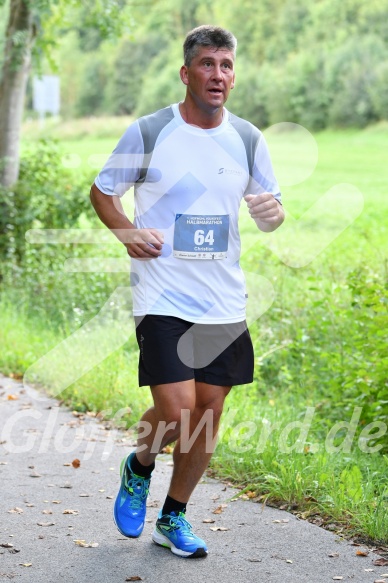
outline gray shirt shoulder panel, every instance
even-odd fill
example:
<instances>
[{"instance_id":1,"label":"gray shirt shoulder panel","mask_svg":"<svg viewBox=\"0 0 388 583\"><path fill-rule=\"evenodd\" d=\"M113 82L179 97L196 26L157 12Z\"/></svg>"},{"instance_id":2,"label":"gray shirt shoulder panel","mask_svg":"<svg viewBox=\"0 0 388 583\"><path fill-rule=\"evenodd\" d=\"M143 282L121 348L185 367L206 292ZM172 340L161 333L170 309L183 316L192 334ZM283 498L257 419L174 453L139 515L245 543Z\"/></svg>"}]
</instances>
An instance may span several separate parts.
<instances>
[{"instance_id":1,"label":"gray shirt shoulder panel","mask_svg":"<svg viewBox=\"0 0 388 583\"><path fill-rule=\"evenodd\" d=\"M257 145L260 139L261 133L259 129L249 122L229 112L229 123L233 126L240 136L244 144L247 156L249 171L251 177L252 173Z\"/></svg>"},{"instance_id":2,"label":"gray shirt shoulder panel","mask_svg":"<svg viewBox=\"0 0 388 583\"><path fill-rule=\"evenodd\" d=\"M139 118L138 121L143 140L144 148L144 158L138 182L144 182L149 165L150 158L155 147L158 137L163 129L174 117L173 111L170 105L149 115Z\"/></svg>"}]
</instances>

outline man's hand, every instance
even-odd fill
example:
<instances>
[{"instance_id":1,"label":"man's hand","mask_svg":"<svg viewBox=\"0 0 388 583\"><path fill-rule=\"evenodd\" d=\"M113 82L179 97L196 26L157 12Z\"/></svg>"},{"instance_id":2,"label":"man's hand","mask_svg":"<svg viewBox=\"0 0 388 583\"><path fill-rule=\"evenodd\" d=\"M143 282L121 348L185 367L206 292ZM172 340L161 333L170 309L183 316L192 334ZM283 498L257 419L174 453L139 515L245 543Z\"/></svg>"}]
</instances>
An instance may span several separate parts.
<instances>
[{"instance_id":1,"label":"man's hand","mask_svg":"<svg viewBox=\"0 0 388 583\"><path fill-rule=\"evenodd\" d=\"M126 241L125 245L128 253L131 258L140 259L150 259L159 257L162 252L162 247L164 240L164 235L156 229L130 229L126 235Z\"/></svg>"},{"instance_id":2,"label":"man's hand","mask_svg":"<svg viewBox=\"0 0 388 583\"><path fill-rule=\"evenodd\" d=\"M281 225L284 220L284 212L281 205L276 200L272 194L268 193L264 193L256 195L251 194L244 197L244 198L247 203L251 217L254 219L259 229L265 232L269 232L273 231Z\"/></svg>"}]
</instances>

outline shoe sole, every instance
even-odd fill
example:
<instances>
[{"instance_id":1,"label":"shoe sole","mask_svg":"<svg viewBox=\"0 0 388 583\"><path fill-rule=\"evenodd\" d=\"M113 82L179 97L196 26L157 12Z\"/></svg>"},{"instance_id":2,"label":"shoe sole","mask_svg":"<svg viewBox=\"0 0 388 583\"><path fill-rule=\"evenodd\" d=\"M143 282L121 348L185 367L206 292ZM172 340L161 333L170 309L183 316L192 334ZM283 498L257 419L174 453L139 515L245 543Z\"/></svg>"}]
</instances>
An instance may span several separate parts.
<instances>
[{"instance_id":1,"label":"shoe sole","mask_svg":"<svg viewBox=\"0 0 388 583\"><path fill-rule=\"evenodd\" d=\"M156 530L155 530L152 535L153 542L160 546L170 549L172 553L178 556L185 558L202 558L207 557L208 551L202 547L197 549L194 553L183 551L177 548L168 538L161 534Z\"/></svg>"}]
</instances>

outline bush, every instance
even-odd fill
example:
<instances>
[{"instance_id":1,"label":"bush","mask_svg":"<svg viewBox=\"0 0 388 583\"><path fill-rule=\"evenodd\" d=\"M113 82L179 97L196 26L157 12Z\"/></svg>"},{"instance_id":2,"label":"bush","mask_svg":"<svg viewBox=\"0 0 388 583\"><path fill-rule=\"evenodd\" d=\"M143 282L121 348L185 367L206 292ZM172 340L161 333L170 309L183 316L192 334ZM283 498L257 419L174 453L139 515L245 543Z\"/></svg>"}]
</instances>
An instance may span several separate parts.
<instances>
[{"instance_id":1,"label":"bush","mask_svg":"<svg viewBox=\"0 0 388 583\"><path fill-rule=\"evenodd\" d=\"M21 159L20 166L19 180L11 191L3 189L1 194L3 211L0 216L0 231L3 235L2 242L2 259L14 258L16 262L22 261L25 248L25 233L32 228L66 228L75 226L81 214L85 212L90 213L90 204L88 198L90 183L88 178L84 176L78 176L63 166L61 150L56 142L47 140L41 140L32 148L28 149Z\"/></svg>"},{"instance_id":2,"label":"bush","mask_svg":"<svg viewBox=\"0 0 388 583\"><path fill-rule=\"evenodd\" d=\"M121 45L114 63L114 67L112 77L106 89L106 94L105 99L107 108L113 115L123 115L133 113L138 103L144 77L152 60L158 53L160 49L165 43L160 35L155 33L150 35L145 39L134 43L126 39Z\"/></svg>"},{"instance_id":3,"label":"bush","mask_svg":"<svg viewBox=\"0 0 388 583\"><path fill-rule=\"evenodd\" d=\"M366 424L376 421L388 422L388 382L387 378L388 362L388 357L386 349L386 332L388 328L388 284L365 268L352 272L348 278L348 283L352 296L351 306L347 309L347 316L350 322L351 335L343 335L344 359L341 365L343 396L344 403L348 405L356 403L363 407L362 421ZM387 448L387 435L384 439Z\"/></svg>"},{"instance_id":4,"label":"bush","mask_svg":"<svg viewBox=\"0 0 388 583\"><path fill-rule=\"evenodd\" d=\"M84 64L84 68L82 78L82 83L79 84L77 99L75 105L75 115L80 117L94 115L101 112L104 99L104 93L108 76L106 69L106 64L103 60L99 59L93 54L92 58L89 56Z\"/></svg>"},{"instance_id":5,"label":"bush","mask_svg":"<svg viewBox=\"0 0 388 583\"><path fill-rule=\"evenodd\" d=\"M3 189L1 197L0 231L2 235L0 249L3 267L2 296L11 298L14 305L25 305L27 315L40 315L44 322L47 318L53 326L73 326L96 313L109 296L116 283L109 275L102 273L67 273L63 265L68 257L82 258L90 254L90 246L65 243L58 245L39 245L27 243L25 237L27 231L34 228L53 229L77 228L82 220L89 219L88 225L98 224L89 200L89 190L92 179L64 168L60 149L55 142L41 141L22 157L19 180L11 192ZM105 251L105 256L116 253L113 248ZM123 276L117 276L117 281L123 282Z\"/></svg>"},{"instance_id":6,"label":"bush","mask_svg":"<svg viewBox=\"0 0 388 583\"><path fill-rule=\"evenodd\" d=\"M360 38L351 38L335 48L327 49L323 43L316 43L310 48L303 48L294 53L289 53L285 62L267 62L260 66L242 60L242 74L237 79L236 95L231 96L231 101L239 115L244 116L244 111L255 125L267 125L287 121L301 124L311 130L323 129L328 126L339 126L362 127L388 114L388 72L387 63L388 51L379 37L371 35Z\"/></svg>"},{"instance_id":7,"label":"bush","mask_svg":"<svg viewBox=\"0 0 388 583\"><path fill-rule=\"evenodd\" d=\"M266 95L263 89L265 82L265 71L242 57L237 59L236 72L236 88L230 94L228 102L226 106L231 112L249 121L260 128L268 126L269 122L269 118L266 103Z\"/></svg>"},{"instance_id":8,"label":"bush","mask_svg":"<svg viewBox=\"0 0 388 583\"><path fill-rule=\"evenodd\" d=\"M179 74L182 59L181 54L181 42L172 42L169 46L167 50L161 52L152 62L143 78L143 84L140 88L136 111L137 116L145 115L183 99L185 94L185 87L180 79Z\"/></svg>"},{"instance_id":9,"label":"bush","mask_svg":"<svg viewBox=\"0 0 388 583\"><path fill-rule=\"evenodd\" d=\"M292 122L301 124L311 130L326 128L327 118L327 110L329 98L324 86L324 57L320 51L310 52L310 51L291 55L285 65L279 66L266 67L262 76L265 80L266 107L268 111L271 124L282 122Z\"/></svg>"},{"instance_id":10,"label":"bush","mask_svg":"<svg viewBox=\"0 0 388 583\"><path fill-rule=\"evenodd\" d=\"M378 116L373 106L369 90L375 76L375 72L380 63L387 60L388 52L382 40L372 35L359 38L351 38L341 46L333 50L327 61L326 78L326 86L330 96L330 105L328 111L328 124L336 126L350 126L363 127L369 123L376 120Z\"/></svg>"},{"instance_id":11,"label":"bush","mask_svg":"<svg viewBox=\"0 0 388 583\"><path fill-rule=\"evenodd\" d=\"M270 324L275 338L280 337L284 318L294 319L294 325L286 332L290 342L289 348L275 353L272 357L266 359L260 368L259 386L264 390L269 386L283 392L285 400L288 387L291 399L294 394L299 407L303 401L316 406L319 413L321 430L324 435L334 422L349 420L355 407L362 407L358 429L358 433L367 425L374 422L386 423L388 416L388 384L387 377L388 357L386 349L386 331L388 327L388 285L384 278L373 273L366 267L361 267L349 274L345 288L338 287L334 293L326 294L322 300L294 307L292 314L283 313L280 323L273 318ZM388 433L377 441L388 452ZM295 322L296 312L299 318Z\"/></svg>"},{"instance_id":12,"label":"bush","mask_svg":"<svg viewBox=\"0 0 388 583\"><path fill-rule=\"evenodd\" d=\"M381 119L388 120L388 60L379 65L376 69L375 76L368 89L368 92L376 114Z\"/></svg>"}]
</instances>

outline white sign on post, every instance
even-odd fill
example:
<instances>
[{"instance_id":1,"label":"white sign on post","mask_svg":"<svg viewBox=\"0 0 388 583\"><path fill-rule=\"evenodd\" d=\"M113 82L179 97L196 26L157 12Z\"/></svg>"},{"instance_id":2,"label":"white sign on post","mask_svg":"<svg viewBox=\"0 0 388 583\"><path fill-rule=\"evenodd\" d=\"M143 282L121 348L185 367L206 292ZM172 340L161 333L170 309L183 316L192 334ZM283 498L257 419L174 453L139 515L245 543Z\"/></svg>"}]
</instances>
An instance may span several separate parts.
<instances>
[{"instance_id":1,"label":"white sign on post","mask_svg":"<svg viewBox=\"0 0 388 583\"><path fill-rule=\"evenodd\" d=\"M39 116L42 122L46 113L50 113L53 115L58 115L60 111L60 81L58 76L48 75L44 75L41 77L33 77L33 109L39 113Z\"/></svg>"}]
</instances>

